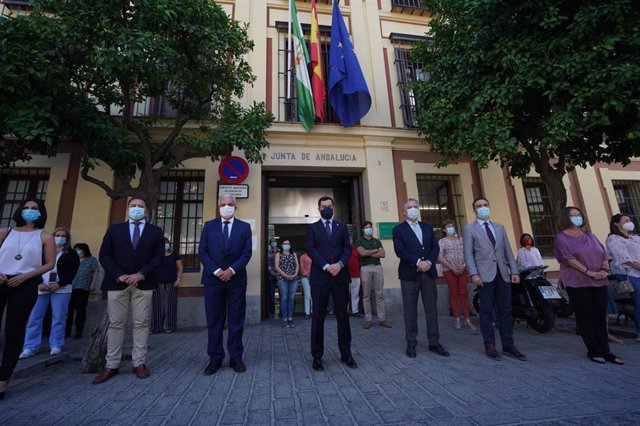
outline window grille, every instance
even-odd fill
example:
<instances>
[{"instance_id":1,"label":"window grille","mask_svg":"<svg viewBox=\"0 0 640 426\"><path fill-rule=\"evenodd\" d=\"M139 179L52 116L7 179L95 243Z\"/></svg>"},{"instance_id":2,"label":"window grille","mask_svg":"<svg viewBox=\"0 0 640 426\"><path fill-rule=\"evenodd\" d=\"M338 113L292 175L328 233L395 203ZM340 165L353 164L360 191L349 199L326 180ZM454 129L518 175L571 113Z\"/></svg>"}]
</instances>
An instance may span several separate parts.
<instances>
[{"instance_id":1,"label":"window grille","mask_svg":"<svg viewBox=\"0 0 640 426\"><path fill-rule=\"evenodd\" d=\"M46 198L50 169L46 168L9 168L5 169L0 169L0 227L14 226L12 218L14 212L26 198L33 197L43 200Z\"/></svg>"},{"instance_id":2,"label":"window grille","mask_svg":"<svg viewBox=\"0 0 640 426\"><path fill-rule=\"evenodd\" d=\"M419 174L417 176L418 198L420 206L421 220L430 225L436 230L441 230L441 225L445 220L450 219L454 221L458 232L460 236L463 224L463 214L462 197L459 187L459 180L457 176L449 175L435 175Z\"/></svg>"},{"instance_id":3,"label":"window grille","mask_svg":"<svg viewBox=\"0 0 640 426\"><path fill-rule=\"evenodd\" d=\"M628 180L614 180L612 182L616 199L618 206L619 212L627 215L639 226L638 220L640 219L640 181Z\"/></svg>"},{"instance_id":4,"label":"window grille","mask_svg":"<svg viewBox=\"0 0 640 426\"><path fill-rule=\"evenodd\" d=\"M419 110L412 86L413 82L429 80L430 74L424 70L422 64L411 60L410 55L413 44L394 41L395 62L397 71L398 81L397 85L400 91L400 106L402 113L405 128L416 128L416 120Z\"/></svg>"},{"instance_id":5,"label":"window grille","mask_svg":"<svg viewBox=\"0 0 640 426\"><path fill-rule=\"evenodd\" d=\"M290 98L287 100L287 65L294 67L292 57L288 62L287 58L289 57L288 26L287 22L277 22L276 27L278 30L278 102L277 121L299 123L297 112L297 100L295 78L295 71L292 67L291 74ZM324 105L324 114L325 118L324 123L340 124L340 119L331 107L328 98L329 70L330 42L330 27L320 26L320 39L322 54L322 62L324 82L326 97ZM301 24L308 51L310 52L310 46L309 41L311 28L309 24ZM309 65L308 70L311 82L313 76L311 67Z\"/></svg>"},{"instance_id":6,"label":"window grille","mask_svg":"<svg viewBox=\"0 0 640 426\"><path fill-rule=\"evenodd\" d=\"M535 245L543 256L553 256L553 245L554 237L558 231L558 226L553 214L551 206L551 198L546 184L539 178L526 178L522 179L530 222Z\"/></svg>"},{"instance_id":7,"label":"window grille","mask_svg":"<svg viewBox=\"0 0 640 426\"><path fill-rule=\"evenodd\" d=\"M178 252L183 262L185 270L197 271L201 267L198 255L198 247L203 224L204 176L204 171L198 170L175 170L167 172L161 179L157 215L157 223L163 230L164 236L172 242L174 250Z\"/></svg>"}]
</instances>

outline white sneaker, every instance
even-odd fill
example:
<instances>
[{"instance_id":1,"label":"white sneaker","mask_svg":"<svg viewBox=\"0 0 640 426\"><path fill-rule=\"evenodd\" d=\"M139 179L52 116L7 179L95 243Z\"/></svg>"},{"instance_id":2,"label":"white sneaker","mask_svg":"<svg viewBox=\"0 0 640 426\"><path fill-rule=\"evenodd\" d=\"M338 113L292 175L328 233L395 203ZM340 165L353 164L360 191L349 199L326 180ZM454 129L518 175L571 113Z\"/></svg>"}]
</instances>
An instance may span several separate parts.
<instances>
[{"instance_id":1,"label":"white sneaker","mask_svg":"<svg viewBox=\"0 0 640 426\"><path fill-rule=\"evenodd\" d=\"M22 353L20 354L19 358L21 359L25 359L35 355L35 351L33 351L29 349L24 349Z\"/></svg>"},{"instance_id":2,"label":"white sneaker","mask_svg":"<svg viewBox=\"0 0 640 426\"><path fill-rule=\"evenodd\" d=\"M55 348L51 348L50 355L57 355L61 353L61 348L59 348L53 347Z\"/></svg>"}]
</instances>

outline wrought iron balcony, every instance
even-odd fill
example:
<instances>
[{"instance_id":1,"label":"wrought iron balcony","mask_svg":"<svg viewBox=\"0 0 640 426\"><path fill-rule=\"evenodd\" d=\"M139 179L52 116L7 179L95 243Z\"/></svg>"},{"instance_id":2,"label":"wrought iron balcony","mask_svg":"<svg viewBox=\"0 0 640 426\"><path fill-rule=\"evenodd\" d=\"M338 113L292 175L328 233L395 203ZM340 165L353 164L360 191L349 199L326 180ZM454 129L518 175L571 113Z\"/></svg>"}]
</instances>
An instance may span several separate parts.
<instances>
[{"instance_id":1,"label":"wrought iron balcony","mask_svg":"<svg viewBox=\"0 0 640 426\"><path fill-rule=\"evenodd\" d=\"M391 0L392 9L391 10L392 12L412 14L413 15L419 15L421 16L429 14L429 10L425 7L422 0Z\"/></svg>"}]
</instances>

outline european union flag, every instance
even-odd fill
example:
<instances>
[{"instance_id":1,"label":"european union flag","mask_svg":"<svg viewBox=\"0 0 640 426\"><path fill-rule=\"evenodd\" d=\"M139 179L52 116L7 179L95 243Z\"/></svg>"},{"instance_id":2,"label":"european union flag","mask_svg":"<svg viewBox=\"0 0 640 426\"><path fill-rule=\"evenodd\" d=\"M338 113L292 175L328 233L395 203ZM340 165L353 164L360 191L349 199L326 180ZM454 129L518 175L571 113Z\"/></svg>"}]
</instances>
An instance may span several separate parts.
<instances>
[{"instance_id":1,"label":"european union flag","mask_svg":"<svg viewBox=\"0 0 640 426\"><path fill-rule=\"evenodd\" d=\"M338 6L338 2L334 1L333 8L331 38L331 48L329 62L329 100L332 107L340 118L344 127L348 127L357 123L369 110L371 106L371 97L359 63L354 51L343 17Z\"/></svg>"}]
</instances>

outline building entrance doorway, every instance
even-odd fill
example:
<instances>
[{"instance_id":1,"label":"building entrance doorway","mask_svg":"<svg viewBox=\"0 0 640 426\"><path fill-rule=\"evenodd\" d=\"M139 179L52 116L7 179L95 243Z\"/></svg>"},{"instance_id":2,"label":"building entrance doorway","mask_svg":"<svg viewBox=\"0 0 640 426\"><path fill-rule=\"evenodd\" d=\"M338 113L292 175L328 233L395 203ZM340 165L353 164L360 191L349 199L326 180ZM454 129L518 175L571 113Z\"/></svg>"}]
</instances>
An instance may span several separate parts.
<instances>
[{"instance_id":1,"label":"building entrance doorway","mask_svg":"<svg viewBox=\"0 0 640 426\"><path fill-rule=\"evenodd\" d=\"M357 234L364 216L362 194L362 181L360 173L340 173L266 172L263 175L263 194L264 198L263 223L267 224L264 230L264 241L276 240L279 249L283 240L291 241L291 248L299 257L304 249L307 226L319 220L318 199L323 196L333 197L335 204L334 219L347 225L352 236ZM265 258L262 298L262 319L266 319L275 312L275 318L279 317L279 303L277 291L274 301L270 301L270 295L273 290L268 274L268 260ZM304 316L304 300L301 285L297 285L295 302L295 316Z\"/></svg>"}]
</instances>

